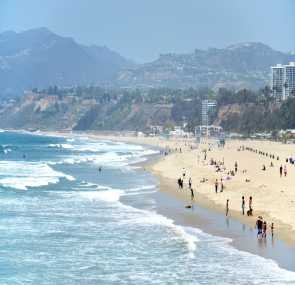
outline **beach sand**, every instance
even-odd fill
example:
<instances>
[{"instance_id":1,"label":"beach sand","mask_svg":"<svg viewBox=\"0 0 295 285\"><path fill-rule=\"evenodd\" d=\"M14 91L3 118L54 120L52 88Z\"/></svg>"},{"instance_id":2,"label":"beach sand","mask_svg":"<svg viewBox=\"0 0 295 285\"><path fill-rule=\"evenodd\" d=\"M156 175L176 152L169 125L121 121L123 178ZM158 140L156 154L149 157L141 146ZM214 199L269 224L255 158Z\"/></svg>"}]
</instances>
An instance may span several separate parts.
<instances>
[{"instance_id":1,"label":"beach sand","mask_svg":"<svg viewBox=\"0 0 295 285\"><path fill-rule=\"evenodd\" d=\"M161 185L160 190L190 204L190 192L188 188L188 178L192 178L192 187L195 193L195 203L218 212L224 215L225 211L226 200L229 199L229 215L254 228L257 216L261 215L268 224L268 228L273 221L275 228L275 236L294 245L295 241L295 191L294 187L295 171L295 166L285 162L285 158L295 155L295 146L270 141L236 140L227 141L224 148L218 148L216 144L205 143L198 145L192 139L168 139L156 137L104 136L92 133L92 137L154 146L173 151L166 156L164 156L145 167L161 178L170 180L170 186ZM253 217L243 216L241 212L241 196L245 196L246 210L248 209L248 197L253 196ZM261 151L279 156L279 160L270 158L247 150L239 151L240 146L255 148ZM209 163L211 159L224 162L226 170L222 172L217 172L214 166ZM222 177L225 188L223 192L215 194L214 183L217 178L219 182ZM184 190L178 190L177 179L181 176L185 168ZM238 173L227 181L227 172L233 170L236 160L238 164ZM280 177L279 171L280 165L287 165L287 177ZM207 159L204 161L204 152L207 148ZM262 170L262 165L266 165L266 171ZM204 178L208 181L203 183L199 182ZM271 160L274 166L270 167ZM182 153L178 152L181 147ZM246 183L246 179L251 181Z\"/></svg>"}]
</instances>

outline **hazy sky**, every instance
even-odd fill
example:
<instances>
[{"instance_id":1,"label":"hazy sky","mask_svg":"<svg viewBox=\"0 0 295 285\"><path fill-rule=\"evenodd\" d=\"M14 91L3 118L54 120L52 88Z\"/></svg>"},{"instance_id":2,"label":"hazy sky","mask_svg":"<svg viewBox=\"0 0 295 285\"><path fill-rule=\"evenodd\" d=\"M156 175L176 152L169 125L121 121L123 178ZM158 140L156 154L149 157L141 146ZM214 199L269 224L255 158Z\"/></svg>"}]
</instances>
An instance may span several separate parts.
<instances>
[{"instance_id":1,"label":"hazy sky","mask_svg":"<svg viewBox=\"0 0 295 285\"><path fill-rule=\"evenodd\" d=\"M160 53L175 52L185 52L192 51L196 48L223 47L233 43L249 41L258 41L263 42L277 49L285 51L295 50L295 0L143 0L0 0L0 32L7 30L14 30L19 31L44 26L59 34L75 38L79 43L105 45L119 52L123 55L139 62L149 61L157 57Z\"/></svg>"}]
</instances>

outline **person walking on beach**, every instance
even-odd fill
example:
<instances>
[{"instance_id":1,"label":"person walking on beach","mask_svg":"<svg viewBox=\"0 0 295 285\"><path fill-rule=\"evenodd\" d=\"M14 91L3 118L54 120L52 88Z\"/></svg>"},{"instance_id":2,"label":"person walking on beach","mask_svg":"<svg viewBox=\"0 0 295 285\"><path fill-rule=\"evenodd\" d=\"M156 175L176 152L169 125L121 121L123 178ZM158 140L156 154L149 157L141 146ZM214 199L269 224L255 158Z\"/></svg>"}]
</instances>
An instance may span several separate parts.
<instances>
[{"instance_id":1,"label":"person walking on beach","mask_svg":"<svg viewBox=\"0 0 295 285\"><path fill-rule=\"evenodd\" d=\"M287 174L287 166L285 164L284 169L284 175L286 178Z\"/></svg>"},{"instance_id":2,"label":"person walking on beach","mask_svg":"<svg viewBox=\"0 0 295 285\"><path fill-rule=\"evenodd\" d=\"M216 178L215 185L215 192L217 195L218 189L218 180Z\"/></svg>"},{"instance_id":3,"label":"person walking on beach","mask_svg":"<svg viewBox=\"0 0 295 285\"><path fill-rule=\"evenodd\" d=\"M280 172L280 177L282 177L283 169L282 165L281 165L279 170Z\"/></svg>"},{"instance_id":4,"label":"person walking on beach","mask_svg":"<svg viewBox=\"0 0 295 285\"><path fill-rule=\"evenodd\" d=\"M236 160L235 165L235 173L237 173L238 169L238 164Z\"/></svg>"},{"instance_id":5,"label":"person walking on beach","mask_svg":"<svg viewBox=\"0 0 295 285\"><path fill-rule=\"evenodd\" d=\"M226 216L228 216L229 208L229 199L227 199L226 204Z\"/></svg>"},{"instance_id":6,"label":"person walking on beach","mask_svg":"<svg viewBox=\"0 0 295 285\"><path fill-rule=\"evenodd\" d=\"M223 192L224 188L223 179L221 177L221 183L220 181L221 185L221 189L220 192Z\"/></svg>"},{"instance_id":7,"label":"person walking on beach","mask_svg":"<svg viewBox=\"0 0 295 285\"><path fill-rule=\"evenodd\" d=\"M245 212L245 199L243 195L242 197L242 213L244 216Z\"/></svg>"}]
</instances>

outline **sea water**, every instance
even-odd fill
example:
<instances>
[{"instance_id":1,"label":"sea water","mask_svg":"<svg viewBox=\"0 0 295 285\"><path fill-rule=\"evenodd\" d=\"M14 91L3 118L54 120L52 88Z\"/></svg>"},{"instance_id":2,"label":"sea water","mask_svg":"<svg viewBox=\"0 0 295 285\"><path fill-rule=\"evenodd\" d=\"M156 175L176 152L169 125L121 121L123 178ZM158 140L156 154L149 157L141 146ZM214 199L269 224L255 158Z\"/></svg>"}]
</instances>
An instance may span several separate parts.
<instances>
[{"instance_id":1,"label":"sea water","mask_svg":"<svg viewBox=\"0 0 295 285\"><path fill-rule=\"evenodd\" d=\"M155 202L151 193L157 191L157 181L151 174L134 165L157 151L140 146L106 141L96 141L87 137L77 136L67 138L12 132L0 132L0 284L188 284L295 284L295 273L282 269L273 261L232 248L228 239L209 235L196 228L188 228L176 225L174 221L155 212Z\"/></svg>"}]
</instances>

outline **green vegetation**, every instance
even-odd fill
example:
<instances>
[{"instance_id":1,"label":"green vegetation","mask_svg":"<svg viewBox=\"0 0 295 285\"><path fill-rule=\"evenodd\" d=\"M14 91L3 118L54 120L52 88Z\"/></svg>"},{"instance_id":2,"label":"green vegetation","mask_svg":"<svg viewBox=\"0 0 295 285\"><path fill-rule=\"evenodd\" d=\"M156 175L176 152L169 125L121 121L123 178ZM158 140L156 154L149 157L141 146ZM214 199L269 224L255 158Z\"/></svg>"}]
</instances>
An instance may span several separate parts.
<instances>
[{"instance_id":1,"label":"green vegetation","mask_svg":"<svg viewBox=\"0 0 295 285\"><path fill-rule=\"evenodd\" d=\"M217 101L217 108L209 114L211 123L222 126L226 131L238 132L247 135L256 132L272 131L274 138L278 130L295 128L295 98L291 97L283 103L278 103L272 96L270 89L266 87L257 91L245 89L235 91L223 88L216 92L205 89L170 89L166 88L148 89L114 89L110 90L92 86L86 87L60 88L55 86L42 90L34 89L32 93L12 103L1 103L0 121L4 127L61 129L62 128L80 130L147 130L154 125L159 125L171 129L175 126L186 124L187 130L193 131L195 127L201 123L201 100L209 98Z\"/></svg>"}]
</instances>

